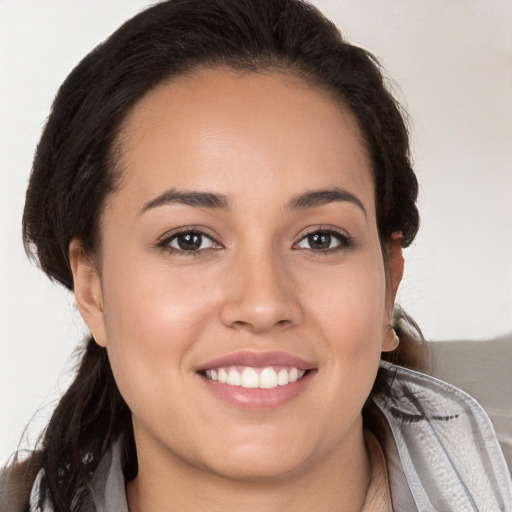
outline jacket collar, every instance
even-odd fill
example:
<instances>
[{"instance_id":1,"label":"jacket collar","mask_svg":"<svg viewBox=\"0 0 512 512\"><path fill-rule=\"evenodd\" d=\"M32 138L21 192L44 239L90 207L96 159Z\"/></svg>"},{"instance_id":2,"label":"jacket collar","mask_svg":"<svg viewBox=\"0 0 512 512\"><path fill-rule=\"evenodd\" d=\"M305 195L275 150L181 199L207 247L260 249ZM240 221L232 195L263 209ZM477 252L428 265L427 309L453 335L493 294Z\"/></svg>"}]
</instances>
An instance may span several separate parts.
<instances>
[{"instance_id":1,"label":"jacket collar","mask_svg":"<svg viewBox=\"0 0 512 512\"><path fill-rule=\"evenodd\" d=\"M487 510L505 511L512 510L512 482L502 453L489 418L479 404L466 393L446 383L432 377L382 361L380 369L390 388L390 394L375 394L371 398L385 420L386 435L381 440L388 464L389 478L394 505L397 510L417 510L426 511L449 510L453 512L461 512Z\"/></svg>"}]
</instances>

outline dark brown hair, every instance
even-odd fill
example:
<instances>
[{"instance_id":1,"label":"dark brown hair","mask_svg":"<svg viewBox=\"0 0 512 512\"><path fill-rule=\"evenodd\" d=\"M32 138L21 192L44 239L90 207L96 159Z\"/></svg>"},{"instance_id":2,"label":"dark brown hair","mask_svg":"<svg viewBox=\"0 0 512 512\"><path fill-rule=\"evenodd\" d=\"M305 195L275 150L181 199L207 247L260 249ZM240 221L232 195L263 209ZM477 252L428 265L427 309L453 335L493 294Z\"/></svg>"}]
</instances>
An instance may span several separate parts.
<instances>
[{"instance_id":1,"label":"dark brown hair","mask_svg":"<svg viewBox=\"0 0 512 512\"><path fill-rule=\"evenodd\" d=\"M292 74L333 93L352 111L360 126L372 164L376 194L377 222L382 245L396 232L403 232L403 247L409 246L417 233L419 219L415 204L418 186L410 164L408 134L401 109L387 90L379 63L370 53L346 42L333 24L308 3L298 0L169 0L153 6L127 22L82 60L59 89L35 155L23 220L23 235L28 253L33 255L47 275L73 290L68 252L70 241L75 238L81 241L86 253L95 255L100 243L99 224L105 200L116 188L119 131L123 121L134 104L156 85L200 67L222 66L249 71L275 70ZM117 388L105 350L89 338L74 382L63 396L48 425L37 456L37 466L44 469L43 491L58 512L79 510L81 503L90 499L90 478L101 457L116 438L124 436L126 450L124 464L125 477L128 481L137 474L137 466L130 412ZM424 357L419 336L409 333L411 325L404 314L397 310L394 322L402 340L399 350L390 356L395 362L418 368L422 366Z\"/></svg>"}]
</instances>

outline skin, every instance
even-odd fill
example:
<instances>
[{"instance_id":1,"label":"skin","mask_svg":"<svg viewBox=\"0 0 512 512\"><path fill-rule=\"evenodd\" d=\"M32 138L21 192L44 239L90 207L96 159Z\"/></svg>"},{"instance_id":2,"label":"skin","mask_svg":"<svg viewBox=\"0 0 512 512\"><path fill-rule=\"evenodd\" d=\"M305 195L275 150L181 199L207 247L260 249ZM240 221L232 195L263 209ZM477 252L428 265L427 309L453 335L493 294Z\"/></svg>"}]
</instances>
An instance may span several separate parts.
<instances>
[{"instance_id":1,"label":"skin","mask_svg":"<svg viewBox=\"0 0 512 512\"><path fill-rule=\"evenodd\" d=\"M139 464L139 476L126 487L130 510L303 511L360 510L372 472L363 437L361 410L376 377L381 351L395 348L388 326L403 267L399 236L382 247L377 232L374 189L370 165L357 124L348 110L326 92L285 74L235 72L212 68L178 78L149 92L130 112L122 130L121 186L109 197L102 219L102 252L93 258L84 255L78 240L72 241L70 252L78 307L98 344L107 348L117 384L132 412ZM263 352L277 350L298 356L316 368L304 391L285 405L258 411L240 409L212 395L196 371L201 364L240 350ZM141 210L169 189L226 195L228 208L210 208L168 202ZM178 228L191 226L210 236L195 253L172 252L160 243ZM302 193L335 188L346 190L361 202L338 200L303 208L290 208L291 200ZM332 236L330 250L312 249L306 235L328 229L339 232L342 237Z\"/></svg>"}]
</instances>

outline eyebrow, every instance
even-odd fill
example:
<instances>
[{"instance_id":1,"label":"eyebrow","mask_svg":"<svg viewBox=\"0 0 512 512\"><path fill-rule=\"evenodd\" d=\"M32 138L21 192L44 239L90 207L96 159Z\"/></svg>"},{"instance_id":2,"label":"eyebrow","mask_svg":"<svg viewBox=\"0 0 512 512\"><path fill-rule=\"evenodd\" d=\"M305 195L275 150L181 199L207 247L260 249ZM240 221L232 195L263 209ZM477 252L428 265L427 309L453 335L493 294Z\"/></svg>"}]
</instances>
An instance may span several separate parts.
<instances>
[{"instance_id":1,"label":"eyebrow","mask_svg":"<svg viewBox=\"0 0 512 512\"><path fill-rule=\"evenodd\" d=\"M139 213L142 214L149 210L163 205L180 204L202 208L222 210L229 210L229 201L227 196L220 194L195 191L180 191L176 189L169 189L160 195L144 204ZM358 206L367 218L367 212L363 204L355 195L344 189L337 187L328 189L314 190L305 192L293 197L285 207L286 210L303 210L323 206L333 202L348 202Z\"/></svg>"},{"instance_id":2,"label":"eyebrow","mask_svg":"<svg viewBox=\"0 0 512 512\"><path fill-rule=\"evenodd\" d=\"M174 189L170 189L160 195L144 204L139 214L142 214L149 210L160 206L174 204L182 204L190 206L211 209L229 210L229 202L227 196L219 194L195 191L181 191Z\"/></svg>"},{"instance_id":3,"label":"eyebrow","mask_svg":"<svg viewBox=\"0 0 512 512\"><path fill-rule=\"evenodd\" d=\"M349 191L338 187L332 187L334 188L309 191L298 195L292 198L290 202L287 204L286 209L291 210L299 210L310 209L326 205L333 202L348 202L357 206L363 213L366 218L367 216L367 211L360 199Z\"/></svg>"}]
</instances>

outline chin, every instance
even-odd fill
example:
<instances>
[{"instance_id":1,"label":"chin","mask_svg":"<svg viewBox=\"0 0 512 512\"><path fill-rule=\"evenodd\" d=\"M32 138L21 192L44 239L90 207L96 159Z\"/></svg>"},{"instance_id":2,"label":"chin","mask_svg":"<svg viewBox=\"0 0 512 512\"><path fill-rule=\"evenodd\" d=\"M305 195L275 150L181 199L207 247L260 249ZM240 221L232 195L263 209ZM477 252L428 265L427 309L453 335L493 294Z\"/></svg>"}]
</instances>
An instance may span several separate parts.
<instances>
[{"instance_id":1,"label":"chin","mask_svg":"<svg viewBox=\"0 0 512 512\"><path fill-rule=\"evenodd\" d=\"M274 456L273 460L265 459L264 461L261 455L257 457L244 457L231 462L225 461L222 467L212 468L219 476L235 481L244 482L265 482L282 480L292 476L300 472L304 465L304 461L290 460L286 458L283 459L280 455Z\"/></svg>"},{"instance_id":2,"label":"chin","mask_svg":"<svg viewBox=\"0 0 512 512\"><path fill-rule=\"evenodd\" d=\"M238 445L231 445L228 449L224 450L222 458L216 457L216 462L209 467L220 476L234 480L252 482L284 479L301 471L308 465L309 451L305 449L304 443L297 443L297 449L290 445L289 441L284 440L278 443L274 442Z\"/></svg>"}]
</instances>

